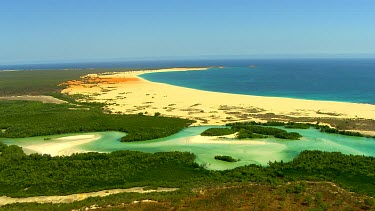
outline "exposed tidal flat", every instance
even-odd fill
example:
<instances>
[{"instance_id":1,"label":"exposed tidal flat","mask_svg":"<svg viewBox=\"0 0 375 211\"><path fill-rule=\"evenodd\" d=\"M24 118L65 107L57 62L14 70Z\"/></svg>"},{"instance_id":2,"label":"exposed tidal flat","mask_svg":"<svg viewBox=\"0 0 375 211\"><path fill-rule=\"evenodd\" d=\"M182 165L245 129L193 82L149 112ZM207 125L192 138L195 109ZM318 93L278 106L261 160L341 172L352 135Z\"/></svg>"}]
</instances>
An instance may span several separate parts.
<instances>
[{"instance_id":1,"label":"exposed tidal flat","mask_svg":"<svg viewBox=\"0 0 375 211\"><path fill-rule=\"evenodd\" d=\"M267 165L269 161L282 161L286 162L290 161L298 155L301 151L308 150L318 150L332 152L340 152L347 154L371 156L375 156L375 139L371 138L345 136L343 135L322 133L315 129L285 129L289 132L299 132L303 137L299 140L283 140L274 138L241 140L223 137L204 137L199 134L212 126L200 126L198 127L191 127L184 129L178 133L168 137L149 141L124 143L119 141L126 134L121 132L101 132L78 134L71 134L37 137L14 139L4 139L0 141L6 144L14 144L22 147L26 153L31 153L50 154L54 156L61 155L69 155L73 153L92 152L109 152L121 150L127 150L147 152L169 152L173 151L190 152L196 154L196 162L208 169L213 170L220 170L231 169L240 166L254 164ZM213 159L217 155L224 155L232 157L240 161L232 163Z\"/></svg>"}]
</instances>

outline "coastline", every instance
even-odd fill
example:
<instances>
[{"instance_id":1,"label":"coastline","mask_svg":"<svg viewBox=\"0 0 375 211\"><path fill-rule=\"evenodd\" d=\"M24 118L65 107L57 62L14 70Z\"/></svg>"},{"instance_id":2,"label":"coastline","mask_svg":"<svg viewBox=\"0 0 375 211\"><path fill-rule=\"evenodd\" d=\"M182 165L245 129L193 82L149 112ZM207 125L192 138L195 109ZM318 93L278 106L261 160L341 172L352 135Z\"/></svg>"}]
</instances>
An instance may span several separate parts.
<instances>
[{"instance_id":1,"label":"coastline","mask_svg":"<svg viewBox=\"0 0 375 211\"><path fill-rule=\"evenodd\" d=\"M173 72L190 71L201 71L210 69L212 67L202 67L192 68L187 67L183 68L169 68L155 69L143 70L129 71L126 73L135 74L133 75L137 76L148 73L165 72Z\"/></svg>"},{"instance_id":2,"label":"coastline","mask_svg":"<svg viewBox=\"0 0 375 211\"><path fill-rule=\"evenodd\" d=\"M157 112L164 116L173 116L192 119L198 121L193 125L222 125L229 122L240 121L259 121L258 115L283 115L293 117L297 117L356 119L375 119L375 105L368 104L326 101L310 100L290 98L257 96L225 93L206 91L160 83L148 81L140 77L141 74L156 72L206 70L208 68L174 68L151 70L147 70L124 72L109 72L101 74L90 74L82 77L82 81L71 81L66 83L67 87L61 93L70 94L82 94L86 96L82 101L97 102L107 103L105 110L109 113L118 113L135 114L142 113L148 115L153 115Z\"/></svg>"}]
</instances>

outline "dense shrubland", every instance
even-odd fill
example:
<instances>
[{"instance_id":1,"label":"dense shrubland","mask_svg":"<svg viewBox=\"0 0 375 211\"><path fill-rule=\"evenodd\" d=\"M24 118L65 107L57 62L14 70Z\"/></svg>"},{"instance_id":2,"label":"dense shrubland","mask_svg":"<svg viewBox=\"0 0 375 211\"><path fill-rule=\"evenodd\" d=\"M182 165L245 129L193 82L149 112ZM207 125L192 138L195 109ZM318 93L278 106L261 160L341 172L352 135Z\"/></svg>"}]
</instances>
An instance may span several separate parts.
<instances>
[{"instance_id":1,"label":"dense shrubland","mask_svg":"<svg viewBox=\"0 0 375 211\"><path fill-rule=\"evenodd\" d=\"M234 133L237 131L230 129L232 128L210 128L201 133L202 136L218 136L229 135Z\"/></svg>"},{"instance_id":2,"label":"dense shrubland","mask_svg":"<svg viewBox=\"0 0 375 211\"><path fill-rule=\"evenodd\" d=\"M253 138L267 138L267 134L273 136L277 138L284 139L298 140L302 136L298 133L294 132L288 132L285 130L280 129L271 127L265 127L260 125L256 125L252 123L248 123L246 122L244 123L235 123L227 124L227 126L231 126L231 128L210 128L204 131L201 135L206 136L215 136L226 135L236 133L236 138L240 139Z\"/></svg>"},{"instance_id":3,"label":"dense shrubland","mask_svg":"<svg viewBox=\"0 0 375 211\"><path fill-rule=\"evenodd\" d=\"M218 155L214 157L214 159L228 162L235 162L240 161L230 156L222 155Z\"/></svg>"},{"instance_id":4,"label":"dense shrubland","mask_svg":"<svg viewBox=\"0 0 375 211\"><path fill-rule=\"evenodd\" d=\"M284 130L276 128L271 127L267 127L252 125L248 125L245 123L235 123L232 125L232 129L239 131L239 135L241 135L241 131L245 131L245 132L250 134L251 135L252 133L264 135L271 135L277 138L284 139L298 140L301 136L302 137L299 133L293 132L288 132Z\"/></svg>"},{"instance_id":5,"label":"dense shrubland","mask_svg":"<svg viewBox=\"0 0 375 211\"><path fill-rule=\"evenodd\" d=\"M305 180L332 181L349 190L375 196L375 157L346 155L335 153L316 151L304 151L292 161L287 163L281 162L270 162L268 167L254 164L224 171L208 171L194 162L195 155L185 152L163 152L154 154L130 151L118 151L107 154L95 153L76 154L71 156L57 157L35 154L25 155L20 147L0 144L0 195L17 196L15 197L41 195L57 195L92 191L116 188L124 188L138 186L169 187L189 188L200 187L236 182L255 182L265 184L278 184L286 181Z\"/></svg>"},{"instance_id":6,"label":"dense shrubland","mask_svg":"<svg viewBox=\"0 0 375 211\"><path fill-rule=\"evenodd\" d=\"M65 104L46 104L39 102L15 101L0 101L0 129L3 129L0 133L0 138L15 138L59 134L79 132L108 131L121 131L129 134L122 139L124 141L138 141L147 140L164 137L171 135L190 125L193 121L177 118L144 116L136 115L118 115L104 114L101 109L101 105L93 104L83 104L79 105ZM82 108L87 108L90 110L79 110Z\"/></svg>"},{"instance_id":7,"label":"dense shrubland","mask_svg":"<svg viewBox=\"0 0 375 211\"><path fill-rule=\"evenodd\" d=\"M319 132L331 133L352 136L364 137L375 138L375 137L361 134L360 132L356 132L341 130L325 125L320 125L319 122L315 124L307 123L286 122L269 121L265 123L255 122L256 121L251 121L249 122L244 122L230 123L226 126L241 125L264 126L277 126L281 127L282 126L286 128L293 129L307 129L311 127L312 127L321 131Z\"/></svg>"},{"instance_id":8,"label":"dense shrubland","mask_svg":"<svg viewBox=\"0 0 375 211\"><path fill-rule=\"evenodd\" d=\"M181 181L188 181L201 176L207 171L198 166L194 161L195 156L190 153L177 152L159 153L154 154L131 151L120 151L107 154L94 153L76 154L71 156L59 157L52 157L48 155L41 155L37 154L25 155L20 147L14 146L7 147L0 143L1 150L0 159L0 196L5 195L17 197L35 195L57 195L93 191L105 189L124 188L138 186L156 186L171 187L180 186Z\"/></svg>"}]
</instances>

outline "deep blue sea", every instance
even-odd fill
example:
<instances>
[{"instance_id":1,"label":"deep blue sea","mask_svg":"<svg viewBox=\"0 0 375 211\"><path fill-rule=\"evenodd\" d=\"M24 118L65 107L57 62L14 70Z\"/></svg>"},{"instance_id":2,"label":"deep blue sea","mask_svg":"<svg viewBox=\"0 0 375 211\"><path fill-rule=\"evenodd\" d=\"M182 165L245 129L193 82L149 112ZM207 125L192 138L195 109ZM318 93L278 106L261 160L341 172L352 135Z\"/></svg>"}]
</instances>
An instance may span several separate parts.
<instances>
[{"instance_id":1,"label":"deep blue sea","mask_svg":"<svg viewBox=\"0 0 375 211\"><path fill-rule=\"evenodd\" d=\"M298 59L296 60L264 60L252 61L222 68L212 68L207 71L171 72L143 74L143 78L151 81L210 91L251 95L284 97L332 101L353 102L375 104L375 59L310 59L308 60Z\"/></svg>"},{"instance_id":2,"label":"deep blue sea","mask_svg":"<svg viewBox=\"0 0 375 211\"><path fill-rule=\"evenodd\" d=\"M0 65L0 70L9 69L26 70L43 69L47 70L66 69L109 68L141 68L190 67L225 66L225 68L212 68L207 71L172 72L164 73L154 73L142 75L147 80L210 91L251 95L285 97L333 101L352 102L375 104L375 59L215 59L208 60L180 60L158 61L127 61L105 62L91 62L44 64ZM256 66L252 69L250 66Z\"/></svg>"}]
</instances>

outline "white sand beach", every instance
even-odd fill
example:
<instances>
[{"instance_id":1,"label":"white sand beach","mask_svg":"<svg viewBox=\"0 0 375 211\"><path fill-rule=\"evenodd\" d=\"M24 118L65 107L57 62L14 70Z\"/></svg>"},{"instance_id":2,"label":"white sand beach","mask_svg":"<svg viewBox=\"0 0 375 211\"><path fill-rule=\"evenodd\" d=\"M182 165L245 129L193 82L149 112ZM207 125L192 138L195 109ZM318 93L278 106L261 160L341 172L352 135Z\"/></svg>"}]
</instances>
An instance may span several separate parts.
<instances>
[{"instance_id":1,"label":"white sand beach","mask_svg":"<svg viewBox=\"0 0 375 211\"><path fill-rule=\"evenodd\" d=\"M147 115L153 115L158 111L164 116L173 116L192 119L197 121L194 125L221 125L235 121L259 121L255 116L261 114L269 114L284 115L294 117L323 117L346 118L356 118L375 119L375 105L355 103L337 102L298 99L275 97L271 97L255 96L223 93L204 91L148 81L139 77L140 74L155 72L203 70L207 70L209 68L173 68L167 69L106 73L104 74L90 74L82 77L82 81L73 81L67 82L68 87L61 92L71 94L82 94L88 96L84 101L107 103L106 111L112 113L137 114L141 112Z\"/></svg>"}]
</instances>

